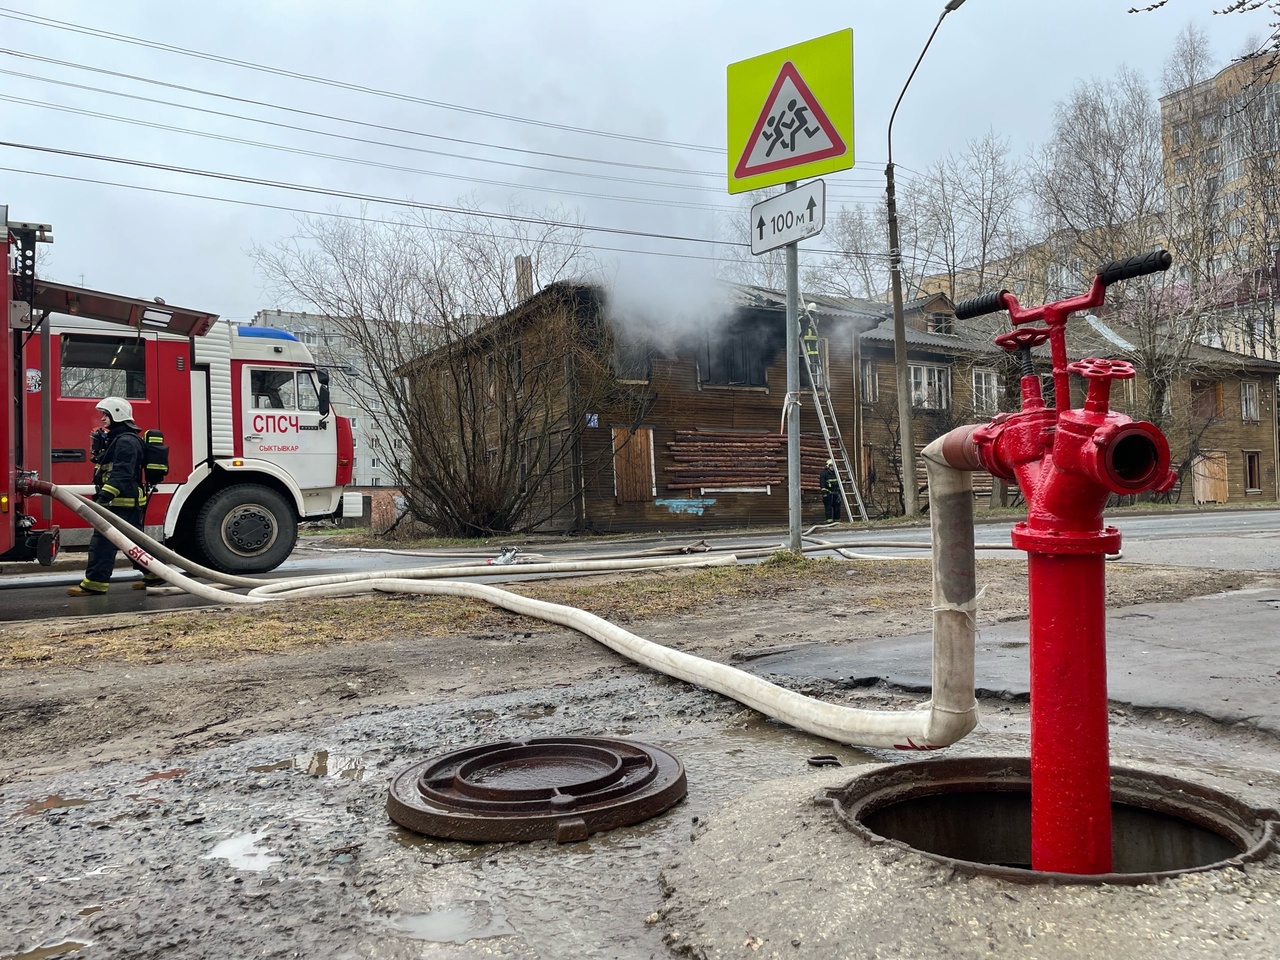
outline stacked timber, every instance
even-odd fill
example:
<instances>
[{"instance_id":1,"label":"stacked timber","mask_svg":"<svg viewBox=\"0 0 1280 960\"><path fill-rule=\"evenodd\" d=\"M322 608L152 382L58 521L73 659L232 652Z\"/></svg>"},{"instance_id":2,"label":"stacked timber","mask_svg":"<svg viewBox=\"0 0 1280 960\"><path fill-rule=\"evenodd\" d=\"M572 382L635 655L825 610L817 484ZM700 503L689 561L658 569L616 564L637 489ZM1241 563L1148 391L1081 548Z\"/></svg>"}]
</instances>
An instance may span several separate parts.
<instances>
[{"instance_id":1,"label":"stacked timber","mask_svg":"<svg viewBox=\"0 0 1280 960\"><path fill-rule=\"evenodd\" d=\"M677 431L674 440L667 443L669 465L663 467L668 490L712 489L734 487L760 487L784 484L787 477L787 443L785 435L769 432L747 433L717 433L697 431ZM803 489L816 489L818 475L828 456L823 439L820 434L801 434L801 480Z\"/></svg>"}]
</instances>

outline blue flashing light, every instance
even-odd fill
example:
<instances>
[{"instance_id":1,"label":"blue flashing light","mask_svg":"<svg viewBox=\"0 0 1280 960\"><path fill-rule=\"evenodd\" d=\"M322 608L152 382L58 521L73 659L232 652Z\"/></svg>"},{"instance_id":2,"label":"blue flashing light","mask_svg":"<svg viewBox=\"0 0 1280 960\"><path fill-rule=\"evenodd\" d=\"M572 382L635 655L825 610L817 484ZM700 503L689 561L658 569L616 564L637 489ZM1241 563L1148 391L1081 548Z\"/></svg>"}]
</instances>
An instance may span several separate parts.
<instances>
[{"instance_id":1,"label":"blue flashing light","mask_svg":"<svg viewBox=\"0 0 1280 960\"><path fill-rule=\"evenodd\" d=\"M288 340L298 342L298 337L286 331L272 328L247 326L239 326L234 328L238 336L254 338Z\"/></svg>"}]
</instances>

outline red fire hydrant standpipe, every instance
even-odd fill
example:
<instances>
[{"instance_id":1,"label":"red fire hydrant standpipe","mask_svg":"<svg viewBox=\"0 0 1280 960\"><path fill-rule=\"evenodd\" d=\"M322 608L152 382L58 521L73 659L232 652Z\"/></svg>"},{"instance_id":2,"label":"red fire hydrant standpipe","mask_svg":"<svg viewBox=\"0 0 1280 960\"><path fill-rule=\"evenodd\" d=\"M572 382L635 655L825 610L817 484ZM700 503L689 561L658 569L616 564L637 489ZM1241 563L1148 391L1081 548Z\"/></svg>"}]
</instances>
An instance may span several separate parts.
<instances>
[{"instance_id":1,"label":"red fire hydrant standpipe","mask_svg":"<svg viewBox=\"0 0 1280 960\"><path fill-rule=\"evenodd\" d=\"M960 427L948 437L943 451L952 466L986 471L1021 487L1028 506L1027 520L1014 525L1011 542L1028 553L1031 720L1031 853L1033 870L1082 874L1107 873L1113 868L1105 642L1104 557L1119 550L1120 531L1103 524L1102 512L1109 495L1168 490L1174 483L1166 437L1153 425L1109 410L1111 382L1135 376L1130 363L1092 358L1068 364L1064 328L1071 313L1101 306L1109 283L1168 269L1173 258L1164 250L1101 266L1087 294L1029 309L1004 290L956 305L960 320L1005 308L1015 329L996 338L997 345L1022 353L1021 412L997 415L988 425ZM1048 341L1053 363L1053 407L1046 406L1031 360L1031 348ZM1071 409L1070 374L1087 378L1088 390L1083 408ZM1043 320L1042 328L1022 325Z\"/></svg>"}]
</instances>

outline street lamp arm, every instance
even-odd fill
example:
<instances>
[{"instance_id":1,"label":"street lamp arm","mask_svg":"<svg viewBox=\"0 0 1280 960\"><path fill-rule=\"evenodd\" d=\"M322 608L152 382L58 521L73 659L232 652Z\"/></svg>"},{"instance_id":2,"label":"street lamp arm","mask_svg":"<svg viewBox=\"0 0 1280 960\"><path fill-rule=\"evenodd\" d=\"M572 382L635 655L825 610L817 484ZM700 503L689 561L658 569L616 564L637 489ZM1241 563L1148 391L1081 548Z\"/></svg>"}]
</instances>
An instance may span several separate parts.
<instances>
[{"instance_id":1,"label":"street lamp arm","mask_svg":"<svg viewBox=\"0 0 1280 960\"><path fill-rule=\"evenodd\" d=\"M958 7L961 3L948 3L939 17L895 103L888 126L887 136L888 162L892 165L892 130L894 119L907 90L943 20L949 12Z\"/></svg>"},{"instance_id":2,"label":"street lamp arm","mask_svg":"<svg viewBox=\"0 0 1280 960\"><path fill-rule=\"evenodd\" d=\"M949 0L935 25L895 103L888 126L888 162L886 168L886 202L889 238L889 263L893 316L894 350L901 466L903 507L906 516L913 518L918 515L915 444L912 419L913 409L906 340L901 275L901 255L896 204L896 191L892 153L892 126L903 97L946 15L961 6L966 0Z\"/></svg>"}]
</instances>

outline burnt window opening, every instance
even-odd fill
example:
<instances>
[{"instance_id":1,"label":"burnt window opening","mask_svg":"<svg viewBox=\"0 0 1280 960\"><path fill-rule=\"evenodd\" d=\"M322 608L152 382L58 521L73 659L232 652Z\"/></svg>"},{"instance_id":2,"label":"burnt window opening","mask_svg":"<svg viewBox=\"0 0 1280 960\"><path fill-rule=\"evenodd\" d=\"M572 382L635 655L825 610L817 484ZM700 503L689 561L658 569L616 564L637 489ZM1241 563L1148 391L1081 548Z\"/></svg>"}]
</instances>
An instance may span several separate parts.
<instances>
[{"instance_id":1,"label":"burnt window opening","mask_svg":"<svg viewBox=\"0 0 1280 960\"><path fill-rule=\"evenodd\" d=\"M761 329L738 330L727 330L708 337L699 344L696 353L700 383L713 385L766 387L767 339Z\"/></svg>"},{"instance_id":2,"label":"burnt window opening","mask_svg":"<svg viewBox=\"0 0 1280 960\"><path fill-rule=\"evenodd\" d=\"M652 374L652 364L656 351L649 345L639 342L627 342L619 338L615 343L612 360L613 373L615 378L622 381L649 381Z\"/></svg>"}]
</instances>

